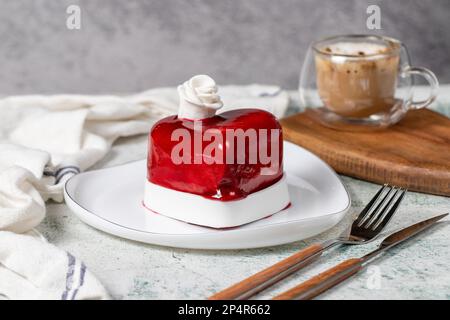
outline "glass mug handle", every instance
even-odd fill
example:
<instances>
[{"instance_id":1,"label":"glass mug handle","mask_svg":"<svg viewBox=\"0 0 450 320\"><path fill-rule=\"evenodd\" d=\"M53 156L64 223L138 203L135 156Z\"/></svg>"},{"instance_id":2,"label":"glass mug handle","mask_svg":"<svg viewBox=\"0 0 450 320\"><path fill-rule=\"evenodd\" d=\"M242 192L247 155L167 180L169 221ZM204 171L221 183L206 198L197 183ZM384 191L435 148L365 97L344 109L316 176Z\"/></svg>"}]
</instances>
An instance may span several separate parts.
<instances>
[{"instance_id":1,"label":"glass mug handle","mask_svg":"<svg viewBox=\"0 0 450 320\"><path fill-rule=\"evenodd\" d=\"M439 88L439 83L437 78L434 73L430 70L426 68L418 67L406 67L402 74L404 77L418 75L423 77L428 83L430 87L430 92L428 98L424 100L418 101L411 100L408 105L408 109L419 109L424 108L431 104L435 99L437 95L437 92Z\"/></svg>"}]
</instances>

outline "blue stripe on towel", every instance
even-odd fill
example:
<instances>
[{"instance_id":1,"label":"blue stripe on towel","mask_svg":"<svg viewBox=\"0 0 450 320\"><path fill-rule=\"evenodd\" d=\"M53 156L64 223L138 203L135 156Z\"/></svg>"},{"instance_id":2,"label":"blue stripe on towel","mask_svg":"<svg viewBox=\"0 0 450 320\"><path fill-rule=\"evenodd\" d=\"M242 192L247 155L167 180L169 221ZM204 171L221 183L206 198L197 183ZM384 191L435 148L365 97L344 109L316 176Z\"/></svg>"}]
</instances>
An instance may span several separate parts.
<instances>
[{"instance_id":1,"label":"blue stripe on towel","mask_svg":"<svg viewBox=\"0 0 450 320\"><path fill-rule=\"evenodd\" d=\"M81 263L80 274L78 287L74 290L72 295L71 300L73 300L75 299L78 292L81 287L83 286L84 282L85 275L86 271L86 267L84 263Z\"/></svg>"},{"instance_id":2,"label":"blue stripe on towel","mask_svg":"<svg viewBox=\"0 0 450 320\"><path fill-rule=\"evenodd\" d=\"M61 171L68 169L72 169L76 171L80 172L80 168L76 166L70 165L72 166L64 166L57 169L55 173L55 176L57 176L61 174Z\"/></svg>"},{"instance_id":3,"label":"blue stripe on towel","mask_svg":"<svg viewBox=\"0 0 450 320\"><path fill-rule=\"evenodd\" d=\"M63 177L65 175L69 173L77 174L81 172L80 168L76 166L63 166L65 167L60 167L55 173L55 179L56 179L55 183L58 184Z\"/></svg>"},{"instance_id":4,"label":"blue stripe on towel","mask_svg":"<svg viewBox=\"0 0 450 320\"><path fill-rule=\"evenodd\" d=\"M67 300L68 294L72 287L73 283L73 279L75 267L76 260L74 256L67 252L68 262L68 269L66 275L66 286L64 291L62 294L61 299L63 300Z\"/></svg>"}]
</instances>

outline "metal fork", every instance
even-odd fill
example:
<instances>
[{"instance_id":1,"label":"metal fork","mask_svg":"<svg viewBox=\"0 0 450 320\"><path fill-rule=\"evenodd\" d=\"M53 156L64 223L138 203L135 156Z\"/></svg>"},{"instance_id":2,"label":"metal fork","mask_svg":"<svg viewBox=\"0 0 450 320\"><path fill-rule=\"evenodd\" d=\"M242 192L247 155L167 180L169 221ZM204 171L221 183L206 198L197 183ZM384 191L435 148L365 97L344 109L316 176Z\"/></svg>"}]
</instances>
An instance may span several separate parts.
<instances>
[{"instance_id":1,"label":"metal fork","mask_svg":"<svg viewBox=\"0 0 450 320\"><path fill-rule=\"evenodd\" d=\"M222 291L215 294L208 299L213 300L226 300L235 299L240 300L247 299L278 282L319 258L324 251L338 245L357 245L369 243L376 238L388 223L397 210L407 191L406 189L394 187L384 184L360 213L351 226L350 230L345 230L338 238L319 244L314 244L267 268Z\"/></svg>"}]
</instances>

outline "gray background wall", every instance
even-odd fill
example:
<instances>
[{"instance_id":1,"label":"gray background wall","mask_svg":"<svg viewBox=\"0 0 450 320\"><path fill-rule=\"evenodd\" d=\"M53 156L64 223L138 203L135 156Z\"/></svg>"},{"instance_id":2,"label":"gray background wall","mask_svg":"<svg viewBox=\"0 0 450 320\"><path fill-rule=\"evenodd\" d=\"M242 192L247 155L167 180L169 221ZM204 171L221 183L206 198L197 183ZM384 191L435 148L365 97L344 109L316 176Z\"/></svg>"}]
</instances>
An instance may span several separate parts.
<instances>
[{"instance_id":1,"label":"gray background wall","mask_svg":"<svg viewBox=\"0 0 450 320\"><path fill-rule=\"evenodd\" d=\"M0 94L71 92L91 93L135 91L157 86L175 85L194 74L205 73L212 75L220 83L274 83L290 89L297 87L299 70L308 44L315 39L339 33L377 33L399 38L409 47L414 65L424 65L435 71L442 82L450 82L450 0L339 0L234 0L14 0L0 0ZM369 4L378 4L381 8L382 31L372 32L366 29L366 9ZM82 30L68 30L66 26L66 9L69 4L81 5Z\"/></svg>"}]
</instances>

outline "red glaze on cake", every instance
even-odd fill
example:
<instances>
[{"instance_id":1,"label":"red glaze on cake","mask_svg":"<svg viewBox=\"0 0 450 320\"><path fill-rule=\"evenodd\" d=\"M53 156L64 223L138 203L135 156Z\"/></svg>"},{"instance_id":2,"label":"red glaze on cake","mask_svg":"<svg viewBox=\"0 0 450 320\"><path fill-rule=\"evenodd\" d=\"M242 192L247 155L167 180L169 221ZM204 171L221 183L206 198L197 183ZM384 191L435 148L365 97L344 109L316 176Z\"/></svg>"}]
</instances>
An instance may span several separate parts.
<instances>
[{"instance_id":1,"label":"red glaze on cake","mask_svg":"<svg viewBox=\"0 0 450 320\"><path fill-rule=\"evenodd\" d=\"M151 210L171 218L193 224L217 228L227 228L243 225L277 213L287 207L290 203L288 186L286 176L283 172L283 145L281 128L275 117L270 113L257 109L242 109L220 113L220 109L223 105L215 82L211 77L204 75L197 75L180 85L178 91L180 97L178 114L161 120L154 125L150 132L147 171L144 193L144 205Z\"/></svg>"},{"instance_id":2,"label":"red glaze on cake","mask_svg":"<svg viewBox=\"0 0 450 320\"><path fill-rule=\"evenodd\" d=\"M234 160L232 164L222 163L207 164L203 161L199 164L194 163L194 157L204 158L203 150L211 142L203 141L200 154L194 150L194 138L191 142L191 163L174 164L172 157L172 150L180 141L171 141L172 133L177 129L187 129L192 137L194 137L194 120L181 119L177 116L172 116L162 119L154 125L149 135L148 168L147 178L152 183L175 190L194 194L220 201L229 201L242 199L250 194L268 187L280 180L283 175L282 158L283 148L281 127L276 119L271 113L256 109L242 109L227 112L204 119L195 121L198 125L200 120L202 132L211 129L219 130L223 141L221 145L224 151L224 158L230 150L231 143L227 139L226 129L238 130L255 129L257 133L261 129L267 129L267 141L263 141L258 134L256 149L246 141L245 145L245 163L238 163L237 159L238 155L237 149L238 141L234 138ZM267 146L267 155L270 156L272 143L278 150L278 157L275 171L269 175L261 175L261 169L270 167L274 163L262 164L258 155L256 163L248 163L254 150L259 150ZM271 129L278 129L277 141L272 141Z\"/></svg>"}]
</instances>

